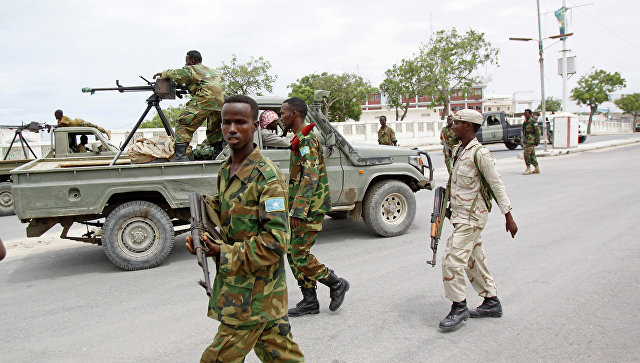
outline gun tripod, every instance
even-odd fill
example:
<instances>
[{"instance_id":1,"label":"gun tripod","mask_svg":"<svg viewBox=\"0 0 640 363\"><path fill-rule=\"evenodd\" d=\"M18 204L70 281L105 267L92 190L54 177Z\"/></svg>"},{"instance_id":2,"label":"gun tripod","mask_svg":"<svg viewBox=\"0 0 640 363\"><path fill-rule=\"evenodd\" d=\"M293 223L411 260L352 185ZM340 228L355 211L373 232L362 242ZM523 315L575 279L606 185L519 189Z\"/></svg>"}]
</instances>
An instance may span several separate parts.
<instances>
[{"instance_id":1,"label":"gun tripod","mask_svg":"<svg viewBox=\"0 0 640 363\"><path fill-rule=\"evenodd\" d=\"M7 150L3 160L7 160L7 158L17 138L19 139L25 159L29 159L29 157L27 153L27 148L36 159L37 157L35 153L30 146L27 141L22 134L22 128L19 128L15 130L15 134L9 147Z\"/></svg>"}]
</instances>

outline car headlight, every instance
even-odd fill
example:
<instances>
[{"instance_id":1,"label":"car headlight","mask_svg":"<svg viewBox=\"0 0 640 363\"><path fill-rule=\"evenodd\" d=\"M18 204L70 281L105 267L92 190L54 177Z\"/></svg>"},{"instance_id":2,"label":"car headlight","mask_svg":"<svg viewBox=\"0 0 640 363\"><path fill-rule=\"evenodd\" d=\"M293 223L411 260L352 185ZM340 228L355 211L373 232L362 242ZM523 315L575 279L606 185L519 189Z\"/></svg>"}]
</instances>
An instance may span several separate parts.
<instances>
[{"instance_id":1,"label":"car headlight","mask_svg":"<svg viewBox=\"0 0 640 363\"><path fill-rule=\"evenodd\" d=\"M410 156L409 159L409 164L413 166L421 172L423 172L423 168L427 165L428 165L428 161L425 155L416 155L414 156Z\"/></svg>"}]
</instances>

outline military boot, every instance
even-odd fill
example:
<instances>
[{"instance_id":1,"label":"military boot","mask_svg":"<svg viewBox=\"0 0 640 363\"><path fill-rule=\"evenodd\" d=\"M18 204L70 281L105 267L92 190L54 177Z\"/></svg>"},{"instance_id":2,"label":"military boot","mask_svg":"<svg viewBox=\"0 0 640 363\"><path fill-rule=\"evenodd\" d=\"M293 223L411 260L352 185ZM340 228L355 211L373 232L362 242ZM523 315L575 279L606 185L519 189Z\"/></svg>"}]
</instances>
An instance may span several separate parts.
<instances>
[{"instance_id":1,"label":"military boot","mask_svg":"<svg viewBox=\"0 0 640 363\"><path fill-rule=\"evenodd\" d=\"M498 318L502 316L502 311L501 304L499 300L496 295L496 297L485 298L482 304L475 309L470 311L470 318L478 318L491 317Z\"/></svg>"},{"instance_id":2,"label":"military boot","mask_svg":"<svg viewBox=\"0 0 640 363\"><path fill-rule=\"evenodd\" d=\"M335 311L342 305L346 292L349 290L350 286L349 282L345 278L340 278L335 274L333 270L330 270L330 274L327 278L319 280L320 282L324 284L330 288L330 295L331 301L329 307L330 311Z\"/></svg>"},{"instance_id":3,"label":"military boot","mask_svg":"<svg viewBox=\"0 0 640 363\"><path fill-rule=\"evenodd\" d=\"M527 167L525 171L524 170L523 175L530 175L532 172L530 165L527 165Z\"/></svg>"},{"instance_id":4,"label":"military boot","mask_svg":"<svg viewBox=\"0 0 640 363\"><path fill-rule=\"evenodd\" d=\"M288 309L288 315L292 317L302 316L308 314L319 314L319 303L317 299L316 288L315 286L312 288L307 288L301 287L303 298L301 301L297 303L295 308Z\"/></svg>"},{"instance_id":5,"label":"military boot","mask_svg":"<svg viewBox=\"0 0 640 363\"><path fill-rule=\"evenodd\" d=\"M186 152L188 144L186 143L176 143L175 146L175 152L174 156L171 161L172 162L185 162L190 160L186 157Z\"/></svg>"},{"instance_id":6,"label":"military boot","mask_svg":"<svg viewBox=\"0 0 640 363\"><path fill-rule=\"evenodd\" d=\"M540 171L538 167L539 166L535 166L533 172L532 170L532 174L539 174L540 172Z\"/></svg>"},{"instance_id":7,"label":"military boot","mask_svg":"<svg viewBox=\"0 0 640 363\"><path fill-rule=\"evenodd\" d=\"M444 330L448 330L455 329L459 324L468 319L470 315L469 311L467 307L466 300L461 301L463 302L453 302L450 313L439 323L439 328Z\"/></svg>"}]
</instances>

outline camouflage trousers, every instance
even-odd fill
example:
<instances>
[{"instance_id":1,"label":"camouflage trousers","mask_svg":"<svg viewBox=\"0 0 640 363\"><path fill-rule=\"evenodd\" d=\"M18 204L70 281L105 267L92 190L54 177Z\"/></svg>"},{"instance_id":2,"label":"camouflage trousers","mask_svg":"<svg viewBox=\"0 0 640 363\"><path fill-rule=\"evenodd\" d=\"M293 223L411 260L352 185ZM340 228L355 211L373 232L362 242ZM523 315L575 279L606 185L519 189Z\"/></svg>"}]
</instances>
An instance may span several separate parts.
<instances>
[{"instance_id":1,"label":"camouflage trousers","mask_svg":"<svg viewBox=\"0 0 640 363\"><path fill-rule=\"evenodd\" d=\"M324 265L320 263L317 259L310 251L316 240L318 232L322 230L322 222L325 215L318 215L302 221L298 227L292 231L291 240L287 257L292 271L300 287L309 288L315 287L317 280L323 279L329 276L330 270Z\"/></svg>"},{"instance_id":2,"label":"camouflage trousers","mask_svg":"<svg viewBox=\"0 0 640 363\"><path fill-rule=\"evenodd\" d=\"M221 120L220 109L208 104L209 102L192 98L185 106L183 113L179 116L175 130L175 139L176 143L190 143L195 132L202 124L207 119L206 139L209 145L222 141Z\"/></svg>"},{"instance_id":3,"label":"camouflage trousers","mask_svg":"<svg viewBox=\"0 0 640 363\"><path fill-rule=\"evenodd\" d=\"M524 151L524 158L526 166L528 166L532 165L537 168L538 164L535 152L535 144L531 144L527 143L525 146Z\"/></svg>"},{"instance_id":4,"label":"camouflage trousers","mask_svg":"<svg viewBox=\"0 0 640 363\"><path fill-rule=\"evenodd\" d=\"M264 323L259 323L248 328L244 327L237 327L221 323L212 344L205 350L199 362L244 362L244 358L252 349L261 361L266 362L304 362L304 357L298 345L293 339L287 315L279 319Z\"/></svg>"},{"instance_id":5,"label":"camouflage trousers","mask_svg":"<svg viewBox=\"0 0 640 363\"><path fill-rule=\"evenodd\" d=\"M451 158L450 152L448 152L446 148L443 148L443 152L445 160L445 165L449 174L451 174L451 162L452 156Z\"/></svg>"},{"instance_id":6,"label":"camouflage trousers","mask_svg":"<svg viewBox=\"0 0 640 363\"><path fill-rule=\"evenodd\" d=\"M497 289L494 281L488 269L486 262L486 257L482 246L481 235L482 228L472 226L465 224L455 224L453 233L447 242L447 246L443 256L442 271L445 296L453 302L459 302L465 300L466 296L465 290L466 284L463 272L464 271L473 287L480 297L492 297L497 296Z\"/></svg>"}]
</instances>

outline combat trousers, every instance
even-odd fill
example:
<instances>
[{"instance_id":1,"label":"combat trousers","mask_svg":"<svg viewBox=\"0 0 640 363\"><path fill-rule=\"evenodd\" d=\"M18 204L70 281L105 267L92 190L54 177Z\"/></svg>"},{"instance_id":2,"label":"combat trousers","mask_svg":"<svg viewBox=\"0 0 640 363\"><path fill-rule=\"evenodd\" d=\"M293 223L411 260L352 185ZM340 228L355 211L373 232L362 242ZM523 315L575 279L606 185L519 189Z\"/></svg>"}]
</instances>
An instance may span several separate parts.
<instances>
[{"instance_id":1,"label":"combat trousers","mask_svg":"<svg viewBox=\"0 0 640 363\"><path fill-rule=\"evenodd\" d=\"M318 215L302 221L296 229L292 231L291 241L287 257L294 276L297 280L300 287L308 288L312 288L316 286L316 281L322 279L327 278L331 271L324 265L320 263L317 259L310 251L316 240L317 234L321 231L324 215Z\"/></svg>"},{"instance_id":2,"label":"combat trousers","mask_svg":"<svg viewBox=\"0 0 640 363\"><path fill-rule=\"evenodd\" d=\"M445 160L445 164L447 168L449 174L451 174L451 158L452 160L450 153L445 149L443 149L443 152Z\"/></svg>"},{"instance_id":3,"label":"combat trousers","mask_svg":"<svg viewBox=\"0 0 640 363\"><path fill-rule=\"evenodd\" d=\"M487 298L497 296L497 291L495 283L488 269L486 262L486 257L482 245L481 234L482 228L472 226L465 224L455 224L453 233L447 241L447 246L443 256L442 271L445 296L453 302L460 302L465 300L466 296L465 292L466 286L463 270L466 272L467 277L479 296Z\"/></svg>"},{"instance_id":4,"label":"combat trousers","mask_svg":"<svg viewBox=\"0 0 640 363\"><path fill-rule=\"evenodd\" d=\"M192 98L185 106L183 113L179 116L175 130L175 139L176 143L190 143L195 132L202 124L207 119L206 139L209 145L222 141L221 120L220 109L215 108L206 101L199 100Z\"/></svg>"},{"instance_id":5,"label":"combat trousers","mask_svg":"<svg viewBox=\"0 0 640 363\"><path fill-rule=\"evenodd\" d=\"M201 358L200 363L219 362L242 362L252 348L260 360L264 362L304 362L304 357L299 347L292 337L288 316L285 316L279 319L249 327L237 327L221 323L212 344L205 350Z\"/></svg>"},{"instance_id":6,"label":"combat trousers","mask_svg":"<svg viewBox=\"0 0 640 363\"><path fill-rule=\"evenodd\" d=\"M538 164L535 152L535 144L531 144L527 143L524 149L524 157L525 163L527 167L531 165L535 167L539 166L538 165Z\"/></svg>"}]
</instances>

